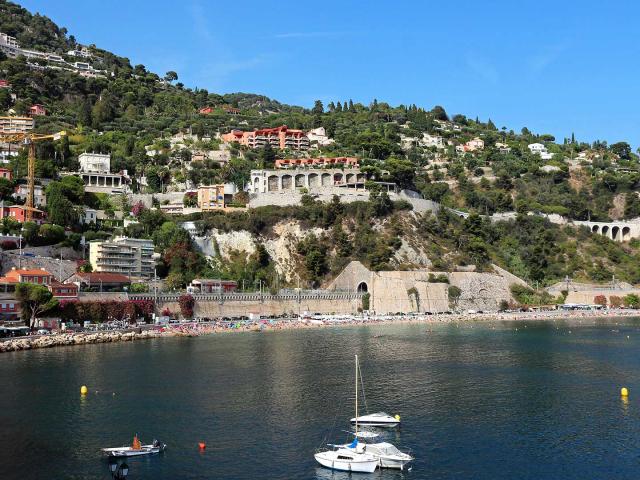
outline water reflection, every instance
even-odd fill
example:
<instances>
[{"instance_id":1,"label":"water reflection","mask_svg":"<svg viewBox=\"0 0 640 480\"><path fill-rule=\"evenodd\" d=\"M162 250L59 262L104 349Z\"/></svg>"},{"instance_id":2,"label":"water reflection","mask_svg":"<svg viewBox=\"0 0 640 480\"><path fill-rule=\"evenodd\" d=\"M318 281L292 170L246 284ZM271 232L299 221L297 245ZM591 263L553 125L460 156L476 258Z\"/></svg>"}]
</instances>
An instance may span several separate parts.
<instances>
[{"instance_id":1,"label":"water reflection","mask_svg":"<svg viewBox=\"0 0 640 480\"><path fill-rule=\"evenodd\" d=\"M169 444L164 455L128 461L135 479L272 479L347 478L492 480L500 478L536 479L635 478L640 437L640 420L633 398L619 399L620 384L640 392L640 337L637 322L569 324L561 321L516 324L401 325L244 334L28 351L3 355L0 364L0 384L7 386L0 394L0 479L72 478L77 480L107 478L107 464L100 459L100 447L127 444L136 432L145 440L157 438ZM369 412L382 411L402 415L403 427L382 432L384 439L399 447L410 447L417 458L410 473L386 470L371 475L336 472L318 467L312 455L325 437L328 442L345 441L353 406L353 354L360 355ZM86 384L91 393L81 398L79 386ZM205 451L197 448L200 441L208 443Z\"/></svg>"}]
</instances>

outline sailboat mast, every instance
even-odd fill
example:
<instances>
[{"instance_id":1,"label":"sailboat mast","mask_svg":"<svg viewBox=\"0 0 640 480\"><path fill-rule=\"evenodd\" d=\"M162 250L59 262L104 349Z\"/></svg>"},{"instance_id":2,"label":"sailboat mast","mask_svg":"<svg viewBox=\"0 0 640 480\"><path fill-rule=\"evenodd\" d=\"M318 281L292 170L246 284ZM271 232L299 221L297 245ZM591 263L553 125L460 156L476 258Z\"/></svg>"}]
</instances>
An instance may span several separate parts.
<instances>
[{"instance_id":1,"label":"sailboat mast","mask_svg":"<svg viewBox=\"0 0 640 480\"><path fill-rule=\"evenodd\" d=\"M355 408L355 429L356 437L357 439L358 427L358 357L359 356L355 355Z\"/></svg>"}]
</instances>

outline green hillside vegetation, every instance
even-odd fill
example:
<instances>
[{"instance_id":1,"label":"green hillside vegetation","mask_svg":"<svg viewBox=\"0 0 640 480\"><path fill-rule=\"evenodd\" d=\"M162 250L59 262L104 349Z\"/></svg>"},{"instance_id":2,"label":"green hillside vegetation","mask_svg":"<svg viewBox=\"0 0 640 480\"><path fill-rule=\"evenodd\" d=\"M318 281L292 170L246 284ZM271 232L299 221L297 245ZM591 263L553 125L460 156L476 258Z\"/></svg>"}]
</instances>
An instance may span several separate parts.
<instances>
[{"instance_id":1,"label":"green hillside vegetation","mask_svg":"<svg viewBox=\"0 0 640 480\"><path fill-rule=\"evenodd\" d=\"M285 125L303 130L323 126L336 143L309 153L322 156L355 155L368 175L420 192L425 198L474 214L465 222L453 215L415 217L406 204L392 204L383 194L366 203L319 205L311 199L299 207L268 207L237 214L196 216L200 229L246 230L262 235L279 220L294 219L307 226L320 226L329 232L325 236L310 238L296 247L300 256L305 258L306 280L318 285L351 259L361 260L373 269L411 268L393 263L392 256L406 238L417 233L426 239L435 269L449 270L456 265L473 264L486 270L492 261L532 282L551 283L568 275L582 280L607 281L612 276L635 283L640 282L637 243L621 245L581 229L555 226L544 219L522 215L515 220L491 224L477 216L509 211L559 214L575 220L604 220L640 217L640 161L627 142L579 141L572 136L558 141L550 134L536 134L524 127L519 133L490 121L447 112L443 107L423 108L413 105L394 106L375 100L367 105L344 99L307 108L286 105L261 95L245 93L220 94L182 85L176 72L159 75L122 57L90 45L92 67L106 72L105 77L85 78L71 71L29 68L25 58L10 59L0 54L0 78L9 81L11 89L0 89L0 114L25 114L34 102L45 105L48 115L37 119L37 132L69 131L62 141L38 144L37 176L56 178L61 169L76 170L78 154L87 150L112 154L112 170L127 169L132 178L147 177L146 188L134 182L133 189L151 193L158 192L173 182L215 183L231 182L242 188L252 168L269 168L276 158L294 157L295 152L268 149L253 151L233 145L230 162L222 167L214 161L191 161L191 150L171 152L167 137L189 129L199 137L197 148L217 148L216 134L233 128L250 129ZM184 285L194 275L218 275L239 280L274 282L274 264L263 251L254 258L237 260L246 264L208 265L175 222L158 212L145 211L128 233L152 238L163 255L162 275L169 275L172 286ZM34 15L7 0L0 0L0 31L15 36L22 47L66 55L67 50L79 47L74 37L44 16ZM53 198L48 210L57 223L76 232L68 241L76 246L83 231L91 238L109 235L78 224L69 206L83 204L111 212L131 209L122 199L80 193L73 185L56 182L48 188ZM422 138L423 134L443 136L445 149L402 144L402 137ZM454 147L477 137L484 141L484 150L459 154ZM542 142L553 157L549 161L529 152L528 144ZM26 173L26 154L23 150L11 166L15 172ZM0 185L0 197L8 199L14 184ZM372 230L384 218L384 235ZM239 108L240 115L229 114L222 107ZM3 230L16 231L16 226L5 220ZM214 112L201 116L199 108L212 107ZM503 143L511 150L503 152L495 143ZM149 158L145 146L158 152Z\"/></svg>"}]
</instances>

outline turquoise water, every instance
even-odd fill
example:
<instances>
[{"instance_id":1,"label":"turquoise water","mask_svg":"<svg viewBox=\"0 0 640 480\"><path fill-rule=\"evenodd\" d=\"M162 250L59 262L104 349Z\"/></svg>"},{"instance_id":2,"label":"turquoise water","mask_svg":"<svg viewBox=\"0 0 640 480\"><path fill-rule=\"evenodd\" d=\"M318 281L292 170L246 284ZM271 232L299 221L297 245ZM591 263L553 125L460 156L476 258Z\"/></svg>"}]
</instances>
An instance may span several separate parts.
<instances>
[{"instance_id":1,"label":"turquoise water","mask_svg":"<svg viewBox=\"0 0 640 480\"><path fill-rule=\"evenodd\" d=\"M418 458L411 472L384 471L350 478L405 479L592 479L637 478L640 449L640 321L624 320L624 325L586 321L581 324L530 322L517 324L397 325L222 335L196 338L180 338L9 353L0 355L0 479L109 479L108 468L98 449L128 443L136 431L146 442L155 437L170 445L165 455L130 460L130 479L342 479L350 476L317 467L312 454L324 441L344 441L353 407L353 355L360 354L369 410L402 415L402 428L387 433L389 441L410 447ZM621 401L619 387L630 388L629 402ZM81 399L78 388L88 384L91 394ZM208 443L205 452L198 451L199 440Z\"/></svg>"}]
</instances>

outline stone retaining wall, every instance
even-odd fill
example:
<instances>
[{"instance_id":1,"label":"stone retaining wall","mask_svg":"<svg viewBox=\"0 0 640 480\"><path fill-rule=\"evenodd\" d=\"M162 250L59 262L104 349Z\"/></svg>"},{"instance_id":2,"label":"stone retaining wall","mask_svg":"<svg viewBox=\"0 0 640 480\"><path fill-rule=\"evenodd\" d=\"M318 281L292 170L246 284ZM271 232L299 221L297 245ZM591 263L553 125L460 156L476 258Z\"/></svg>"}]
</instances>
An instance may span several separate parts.
<instances>
[{"instance_id":1,"label":"stone retaining wall","mask_svg":"<svg viewBox=\"0 0 640 480\"><path fill-rule=\"evenodd\" d=\"M262 316L275 316L290 314L295 316L304 312L326 314L345 314L356 313L362 306L362 295L354 292L323 292L298 294L294 293L276 295L255 293L213 294L194 294L195 303L194 316L211 318L249 316L249 314L258 314ZM180 294L161 294L156 297L152 294L131 294L130 299L157 299L156 310L160 314L166 307L173 313L179 314L180 310L178 301Z\"/></svg>"}]
</instances>

